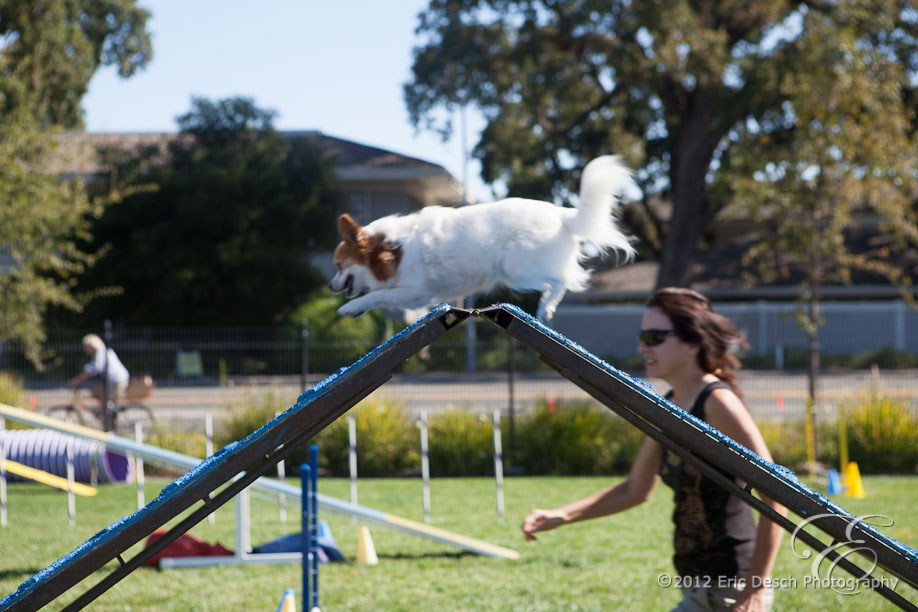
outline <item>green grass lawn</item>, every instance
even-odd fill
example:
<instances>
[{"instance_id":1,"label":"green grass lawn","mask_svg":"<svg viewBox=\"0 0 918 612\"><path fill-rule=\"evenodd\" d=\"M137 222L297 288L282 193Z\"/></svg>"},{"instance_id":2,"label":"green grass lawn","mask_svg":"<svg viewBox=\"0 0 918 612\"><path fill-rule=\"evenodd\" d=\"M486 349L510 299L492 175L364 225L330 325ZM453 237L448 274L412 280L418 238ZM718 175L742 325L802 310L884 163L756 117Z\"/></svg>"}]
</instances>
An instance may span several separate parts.
<instances>
[{"instance_id":1,"label":"green grass lawn","mask_svg":"<svg viewBox=\"0 0 918 612\"><path fill-rule=\"evenodd\" d=\"M384 611L455 610L553 611L566 610L668 610L680 599L677 590L658 586L659 575L672 575L671 554L670 491L661 485L647 504L615 517L575 525L542 535L537 543L525 544L518 527L531 507L551 507L594 492L616 479L558 477L550 478L510 478L505 481L506 522L498 524L493 479L439 479L432 481L432 525L521 551L520 561L489 559L377 525L369 525L380 561L374 568L350 563L320 565L321 604L322 610ZM9 526L0 530L0 596L16 590L20 583L136 507L134 487L103 485L95 498L77 498L77 526L68 526L66 494L38 485L12 484L9 488ZM129 576L88 607L100 611L274 611L286 588L296 588L298 610L302 610L302 572L298 564L157 571L143 567ZM812 561L797 558L786 536L780 551L774 578L797 582L797 587L778 590L775 610L879 611L899 609L871 591L845 596L824 588L803 585ZM839 503L856 515L882 514L895 522L881 531L911 546L918 547L918 477L864 477L867 499L839 498ZM359 483L359 503L407 518L422 520L421 485L416 479L365 479ZM256 545L299 529L299 505L290 503L288 524L280 524L276 503L256 497L252 498L252 542ZM203 521L191 532L206 541L234 547L234 505L229 504L218 510L215 526ZM323 513L344 555L355 559L360 524L344 516ZM347 499L349 486L345 480L322 479L319 485L321 493ZM102 571L49 605L47 610L59 610L102 576ZM165 481L147 481L147 500L154 498ZM918 602L918 592L902 584L897 590L911 602Z\"/></svg>"}]
</instances>

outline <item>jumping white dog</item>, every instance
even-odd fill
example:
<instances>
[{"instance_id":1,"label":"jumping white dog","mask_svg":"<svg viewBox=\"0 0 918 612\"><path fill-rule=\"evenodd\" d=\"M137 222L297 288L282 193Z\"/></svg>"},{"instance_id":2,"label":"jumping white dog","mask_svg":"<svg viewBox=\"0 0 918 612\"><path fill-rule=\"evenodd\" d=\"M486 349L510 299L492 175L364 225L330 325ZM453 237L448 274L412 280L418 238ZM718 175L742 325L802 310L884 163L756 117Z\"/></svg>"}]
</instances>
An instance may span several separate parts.
<instances>
[{"instance_id":1,"label":"jumping white dog","mask_svg":"<svg viewBox=\"0 0 918 612\"><path fill-rule=\"evenodd\" d=\"M428 207L408 215L382 217L362 228L346 213L339 218L338 225L342 241L334 251L335 274L328 286L335 292L356 298L339 307L339 314L355 318L374 308L416 309L488 292L502 286L519 291L541 291L537 317L548 322L566 292L586 289L590 273L583 268L583 245L589 243L602 253L614 248L630 259L635 252L628 239L616 226L611 213L631 175L617 156L602 156L590 162L583 171L577 208L560 207L548 202L516 198L456 208Z\"/></svg>"}]
</instances>

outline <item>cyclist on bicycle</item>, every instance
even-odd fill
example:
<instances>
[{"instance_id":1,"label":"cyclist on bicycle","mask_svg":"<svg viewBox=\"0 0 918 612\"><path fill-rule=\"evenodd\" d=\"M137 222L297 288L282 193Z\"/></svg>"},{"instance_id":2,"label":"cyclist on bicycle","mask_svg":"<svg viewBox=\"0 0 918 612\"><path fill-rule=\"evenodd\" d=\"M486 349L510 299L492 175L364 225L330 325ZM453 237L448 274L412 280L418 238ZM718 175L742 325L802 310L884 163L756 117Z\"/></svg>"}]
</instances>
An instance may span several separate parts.
<instances>
[{"instance_id":1,"label":"cyclist on bicycle","mask_svg":"<svg viewBox=\"0 0 918 612\"><path fill-rule=\"evenodd\" d=\"M106 372L109 389L109 401L114 402L117 398L125 396L130 377L128 371L112 348L107 348L101 338L94 334L88 334L82 338L83 350L90 358L83 370L68 382L68 387L76 387L88 379L98 377L102 379L99 383L90 388L91 395L98 400L100 408L103 408L104 396L104 385L106 381Z\"/></svg>"}]
</instances>

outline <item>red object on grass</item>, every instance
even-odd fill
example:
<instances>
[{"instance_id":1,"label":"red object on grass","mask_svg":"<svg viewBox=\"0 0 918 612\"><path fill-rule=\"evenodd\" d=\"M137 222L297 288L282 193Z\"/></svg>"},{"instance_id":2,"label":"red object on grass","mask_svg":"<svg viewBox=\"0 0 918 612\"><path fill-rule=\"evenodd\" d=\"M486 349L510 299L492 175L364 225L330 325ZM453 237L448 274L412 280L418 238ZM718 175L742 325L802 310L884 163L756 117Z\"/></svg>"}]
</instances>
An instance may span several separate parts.
<instances>
[{"instance_id":1,"label":"red object on grass","mask_svg":"<svg viewBox=\"0 0 918 612\"><path fill-rule=\"evenodd\" d=\"M161 558L203 556L220 556L233 555L233 551L228 549L218 542L212 545L205 542L195 536L186 533L180 536L144 563L148 566L158 566ZM161 530L157 530L147 538L145 547L149 547L168 532Z\"/></svg>"}]
</instances>

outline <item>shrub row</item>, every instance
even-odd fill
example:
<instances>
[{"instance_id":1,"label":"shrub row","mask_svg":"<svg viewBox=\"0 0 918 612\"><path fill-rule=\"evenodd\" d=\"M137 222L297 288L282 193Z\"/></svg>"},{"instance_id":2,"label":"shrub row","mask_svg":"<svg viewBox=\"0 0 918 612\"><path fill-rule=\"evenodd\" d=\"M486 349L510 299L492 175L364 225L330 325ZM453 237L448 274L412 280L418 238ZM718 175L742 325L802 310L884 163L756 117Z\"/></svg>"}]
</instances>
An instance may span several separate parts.
<instances>
[{"instance_id":1,"label":"shrub row","mask_svg":"<svg viewBox=\"0 0 918 612\"><path fill-rule=\"evenodd\" d=\"M913 474L918 473L918 412L911 405L910 400L873 395L867 397L856 403L852 402L842 406L846 424L850 460L858 462L861 473L882 473Z\"/></svg>"},{"instance_id":2,"label":"shrub row","mask_svg":"<svg viewBox=\"0 0 918 612\"><path fill-rule=\"evenodd\" d=\"M21 377L10 372L0 371L0 403L16 407L22 406L21 402L23 394L23 381ZM26 429L28 426L6 418L3 426L7 429Z\"/></svg>"},{"instance_id":3,"label":"shrub row","mask_svg":"<svg viewBox=\"0 0 918 612\"><path fill-rule=\"evenodd\" d=\"M629 468L643 436L638 430L607 409L590 401L550 404L543 400L530 412L517 416L512 423L504 416L501 426L505 466L530 475L597 475L623 473ZM918 474L918 413L907 399L868 395L841 404L840 408L846 427L850 460L857 462L861 473ZM356 407L358 474L368 477L401 475L419 472L419 424L398 403L390 401L365 401ZM432 476L483 476L493 474L493 437L491 420L487 416L462 411L448 411L431 416L428 427L430 468ZM248 402L245 408L235 408L217 433L217 448L243 438L289 406L288 400L270 391L261 400ZM759 427L776 463L798 470L806 461L806 447L803 424L798 422L760 423ZM309 442L319 445L321 467L332 476L348 476L348 419L340 418ZM198 457L204 453L204 435L158 428L153 434L150 443ZM817 423L817 462L836 466L839 458L839 429L837 421ZM0 402L19 406L23 382L15 376L0 371ZM288 464L295 467L307 459L308 442L290 456ZM20 427L17 423L7 422L8 429Z\"/></svg>"},{"instance_id":4,"label":"shrub row","mask_svg":"<svg viewBox=\"0 0 918 612\"><path fill-rule=\"evenodd\" d=\"M881 474L918 474L918 411L911 406L910 400L876 395L867 395L860 398L841 403L839 418L843 419L846 426L849 460L857 462L860 473ZM760 424L763 435L776 462L794 469L800 468L806 461L806 446L803 423L790 422ZM816 434L817 462L827 465L837 466L839 461L839 421L817 423Z\"/></svg>"},{"instance_id":5,"label":"shrub row","mask_svg":"<svg viewBox=\"0 0 918 612\"><path fill-rule=\"evenodd\" d=\"M8 405L17 406L21 406L20 401L22 393L23 383L21 377L11 373L0 371L0 403L4 403Z\"/></svg>"},{"instance_id":6,"label":"shrub row","mask_svg":"<svg viewBox=\"0 0 918 612\"><path fill-rule=\"evenodd\" d=\"M512 424L505 414L501 426L505 469L515 468L526 475L602 475L626 473L637 451L644 434L609 410L591 401L551 404L541 400L534 409L516 417ZM907 401L874 396L843 404L850 460L857 462L862 473L918 473L918 414ZM395 401L365 401L354 408L357 431L358 474L362 477L393 476L419 473L420 467L419 423ZM490 417L463 411L449 411L431 415L428 426L430 468L432 476L485 476L493 474L493 431ZM776 462L797 470L807 461L804 428L801 422L760 423L762 433ZM321 468L331 476L348 476L348 419L340 418L309 442L319 445ZM269 393L262 406L236 411L226 423L222 444L240 439L275 416L280 404ZM817 461L827 465L838 465L838 422L820 422L817 427ZM292 454L288 464L297 466L306 459L308 443Z\"/></svg>"},{"instance_id":7,"label":"shrub row","mask_svg":"<svg viewBox=\"0 0 918 612\"><path fill-rule=\"evenodd\" d=\"M505 414L500 422L505 470L517 466L520 472L531 475L613 474L626 470L636 452L642 436L639 431L606 409L593 402L569 403L556 407L542 400L531 412L516 416L512 423ZM370 477L415 474L420 471L420 445L419 422L394 401L365 401L354 408L357 437L358 475ZM431 476L485 476L494 474L493 425L490 417L465 411L447 411L431 415L428 422L429 457ZM331 476L348 476L348 427L346 418L340 418L291 455L289 463L295 466L305 461L309 443L318 444L320 451L320 467ZM235 411L224 424L224 434L217 440L220 445L240 439L273 417L278 409L270 395L262 405Z\"/></svg>"}]
</instances>

